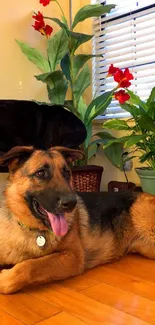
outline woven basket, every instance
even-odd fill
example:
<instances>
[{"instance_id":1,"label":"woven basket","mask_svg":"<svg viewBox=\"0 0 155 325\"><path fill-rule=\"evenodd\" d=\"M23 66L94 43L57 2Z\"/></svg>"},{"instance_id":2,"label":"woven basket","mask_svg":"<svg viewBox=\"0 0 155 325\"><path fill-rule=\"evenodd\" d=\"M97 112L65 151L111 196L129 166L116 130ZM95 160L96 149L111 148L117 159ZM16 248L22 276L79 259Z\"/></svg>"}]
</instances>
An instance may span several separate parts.
<instances>
[{"instance_id":1,"label":"woven basket","mask_svg":"<svg viewBox=\"0 0 155 325\"><path fill-rule=\"evenodd\" d=\"M77 167L73 167L72 171L73 179L73 185L75 190L79 192L99 192L100 188L101 179L103 170L103 167L91 165L86 165L88 166Z\"/></svg>"}]
</instances>

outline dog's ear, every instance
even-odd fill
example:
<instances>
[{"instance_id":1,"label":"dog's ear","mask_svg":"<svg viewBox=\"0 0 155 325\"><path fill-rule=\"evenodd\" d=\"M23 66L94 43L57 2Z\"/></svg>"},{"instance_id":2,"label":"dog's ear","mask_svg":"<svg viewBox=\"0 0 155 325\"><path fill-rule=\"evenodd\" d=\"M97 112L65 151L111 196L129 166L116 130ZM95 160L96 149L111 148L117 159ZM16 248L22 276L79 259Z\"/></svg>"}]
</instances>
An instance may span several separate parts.
<instances>
[{"instance_id":1,"label":"dog's ear","mask_svg":"<svg viewBox=\"0 0 155 325\"><path fill-rule=\"evenodd\" d=\"M14 147L6 153L1 155L0 158L0 165L3 166L7 166L9 170L10 171L14 171L20 166L22 162L29 158L32 153L34 152L34 148L33 147L23 146L17 146L15 147Z\"/></svg>"},{"instance_id":2,"label":"dog's ear","mask_svg":"<svg viewBox=\"0 0 155 325\"><path fill-rule=\"evenodd\" d=\"M83 160L85 159L85 155L84 152L83 152L79 150L66 148L66 147L57 146L52 148L51 147L51 152L53 151L57 151L61 153L64 157L66 160L67 161L71 163L72 162L78 160Z\"/></svg>"}]
</instances>

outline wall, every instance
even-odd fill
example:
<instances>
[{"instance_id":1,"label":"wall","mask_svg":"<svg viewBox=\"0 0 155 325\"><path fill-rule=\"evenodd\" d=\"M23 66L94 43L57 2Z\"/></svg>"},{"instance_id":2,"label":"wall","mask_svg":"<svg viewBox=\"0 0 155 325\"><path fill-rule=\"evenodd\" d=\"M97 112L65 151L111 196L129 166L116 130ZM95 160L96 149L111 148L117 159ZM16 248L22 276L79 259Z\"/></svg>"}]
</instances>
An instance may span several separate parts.
<instances>
[{"instance_id":1,"label":"wall","mask_svg":"<svg viewBox=\"0 0 155 325\"><path fill-rule=\"evenodd\" d=\"M17 0L12 1L8 0L5 0L1 6L0 32L1 38L1 43L0 60L1 64L0 83L0 98L28 99L47 100L46 88L42 83L37 81L33 76L41 72L30 62L24 57L14 39L17 39L29 43L32 47L36 47L44 52L45 52L46 42L46 38L32 28L32 13L39 10L47 15L60 18L60 11L55 2L51 2L51 4L45 8L39 4L39 0L23 0L25 1ZM67 17L69 17L69 0L63 0L62 4ZM52 26L54 27L54 32L59 28L52 22Z\"/></svg>"},{"instance_id":2,"label":"wall","mask_svg":"<svg viewBox=\"0 0 155 325\"><path fill-rule=\"evenodd\" d=\"M120 181L125 181L124 173L122 172L118 169L113 166L104 154L103 150L101 149L97 152L97 156L90 161L90 164L94 164L103 166L104 168L104 172L102 177L101 190L107 190L107 186L108 182L113 181L111 180ZM128 177L130 181L136 183L138 186L139 182L139 179L134 170L135 166L139 166L138 160L137 158L134 162L133 169L131 172L127 172ZM80 31L84 33L91 34L92 32L92 20L90 19L82 23L80 27ZM80 7L85 5L90 4L90 0L83 0L77 1L73 0L73 8L74 14ZM89 45L83 45L80 50L84 53L91 53L92 49L91 43L90 41ZM103 120L102 123L98 123L98 122L94 124L94 133L101 131L102 131L102 128ZM92 93L89 88L86 94L86 98L87 102L90 102ZM115 132L115 136L119 137L125 135L122 133Z\"/></svg>"}]
</instances>

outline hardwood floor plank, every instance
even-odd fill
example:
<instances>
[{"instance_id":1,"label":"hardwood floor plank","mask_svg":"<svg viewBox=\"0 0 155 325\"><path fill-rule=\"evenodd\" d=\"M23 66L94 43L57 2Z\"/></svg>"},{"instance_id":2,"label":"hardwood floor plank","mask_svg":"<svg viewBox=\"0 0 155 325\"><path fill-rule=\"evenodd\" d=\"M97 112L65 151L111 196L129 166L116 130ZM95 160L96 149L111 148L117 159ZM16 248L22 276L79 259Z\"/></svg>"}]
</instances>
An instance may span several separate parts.
<instances>
[{"instance_id":1,"label":"hardwood floor plank","mask_svg":"<svg viewBox=\"0 0 155 325\"><path fill-rule=\"evenodd\" d=\"M0 308L7 313L12 316L16 318L22 322L29 325L35 324L40 321L50 317L56 314L61 310L57 308L56 308L50 304L43 302L43 301L31 296L26 294L23 292L19 293L17 293L13 295L0 295Z\"/></svg>"},{"instance_id":2,"label":"hardwood floor plank","mask_svg":"<svg viewBox=\"0 0 155 325\"><path fill-rule=\"evenodd\" d=\"M155 301L155 283L141 279L125 273L124 275L123 270L122 268L122 272L120 271L115 270L114 268L108 267L108 265L107 265L97 268L96 269L94 273L94 270L89 271L88 275L90 275L93 277L97 277L100 281L109 285L114 286L141 296L150 300Z\"/></svg>"},{"instance_id":3,"label":"hardwood floor plank","mask_svg":"<svg viewBox=\"0 0 155 325\"><path fill-rule=\"evenodd\" d=\"M37 325L85 325L89 323L87 323L82 321L72 316L65 312L61 312L63 313L60 313L55 316L51 317L51 318L46 320L42 322L37 323ZM106 322L103 321L102 325L116 325L116 323Z\"/></svg>"},{"instance_id":4,"label":"hardwood floor plank","mask_svg":"<svg viewBox=\"0 0 155 325\"><path fill-rule=\"evenodd\" d=\"M84 325L88 324L72 316L65 312L63 312L58 314L57 315L50 318L42 322L40 322L36 325L65 325L63 324L68 325Z\"/></svg>"},{"instance_id":5,"label":"hardwood floor plank","mask_svg":"<svg viewBox=\"0 0 155 325\"><path fill-rule=\"evenodd\" d=\"M25 324L12 317L6 313L1 310L0 311L0 325L21 325Z\"/></svg>"},{"instance_id":6,"label":"hardwood floor plank","mask_svg":"<svg viewBox=\"0 0 155 325\"><path fill-rule=\"evenodd\" d=\"M129 255L121 259L120 261L113 263L108 264L108 267L115 270L122 271L123 271L123 273L127 274L143 279L148 280L154 283L155 283L155 260L153 260L136 255L132 254L134 255Z\"/></svg>"},{"instance_id":7,"label":"hardwood floor plank","mask_svg":"<svg viewBox=\"0 0 155 325\"><path fill-rule=\"evenodd\" d=\"M91 298L108 305L119 310L127 313L144 321L148 322L153 325L155 324L155 302L149 300L140 296L134 294L112 286L102 283L99 284L85 290L84 289L84 294L85 294Z\"/></svg>"},{"instance_id":8,"label":"hardwood floor plank","mask_svg":"<svg viewBox=\"0 0 155 325\"><path fill-rule=\"evenodd\" d=\"M59 283L63 285L62 286L73 289L76 291L80 291L90 287L91 286L98 284L100 281L94 275L90 276L86 274L82 274L84 275L77 276L63 281Z\"/></svg>"},{"instance_id":9,"label":"hardwood floor plank","mask_svg":"<svg viewBox=\"0 0 155 325\"><path fill-rule=\"evenodd\" d=\"M68 288L66 288L60 285L54 285L43 287L38 290L29 290L29 294L33 296L43 300L45 302L53 304L53 303L58 306L64 311L81 320L89 324L94 325L101 325L105 322L109 322L113 323L117 325L148 325L149 323L134 317L130 315L111 307L107 305L94 300L88 297L83 294L76 292Z\"/></svg>"}]
</instances>

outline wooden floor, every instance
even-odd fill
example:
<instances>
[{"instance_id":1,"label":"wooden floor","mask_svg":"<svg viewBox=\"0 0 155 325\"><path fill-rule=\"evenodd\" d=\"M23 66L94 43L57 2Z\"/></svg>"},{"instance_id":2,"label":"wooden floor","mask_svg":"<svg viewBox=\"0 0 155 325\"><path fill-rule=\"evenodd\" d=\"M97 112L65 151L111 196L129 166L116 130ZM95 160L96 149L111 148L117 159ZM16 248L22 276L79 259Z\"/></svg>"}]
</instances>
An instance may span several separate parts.
<instances>
[{"instance_id":1,"label":"wooden floor","mask_svg":"<svg viewBox=\"0 0 155 325\"><path fill-rule=\"evenodd\" d=\"M155 261L136 256L128 256L119 262L100 267L90 271L81 276L59 283L26 290L16 294L8 296L0 295L0 325L19 325L23 324L52 325L82 325L86 324L97 325L101 324L108 325L144 325L151 324L155 325Z\"/></svg>"}]
</instances>

